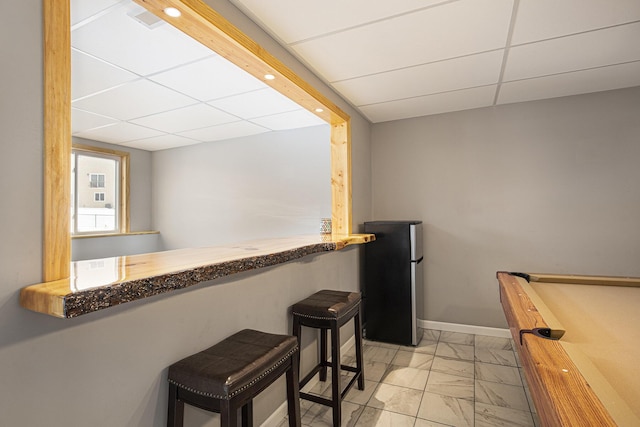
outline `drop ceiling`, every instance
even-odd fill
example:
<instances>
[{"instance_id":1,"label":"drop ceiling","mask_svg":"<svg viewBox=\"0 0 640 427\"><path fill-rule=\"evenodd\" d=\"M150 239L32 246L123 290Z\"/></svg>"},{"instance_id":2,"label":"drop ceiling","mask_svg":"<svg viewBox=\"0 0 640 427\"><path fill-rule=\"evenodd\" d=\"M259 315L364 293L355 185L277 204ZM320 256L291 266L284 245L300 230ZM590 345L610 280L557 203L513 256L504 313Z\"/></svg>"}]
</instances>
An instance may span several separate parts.
<instances>
[{"instance_id":1,"label":"drop ceiling","mask_svg":"<svg viewBox=\"0 0 640 427\"><path fill-rule=\"evenodd\" d=\"M374 123L426 115L636 86L640 85L640 0L395 0L391 1L347 0L302 1L296 0L230 0Z\"/></svg>"},{"instance_id":2,"label":"drop ceiling","mask_svg":"<svg viewBox=\"0 0 640 427\"><path fill-rule=\"evenodd\" d=\"M72 136L152 151L259 134L273 131L321 125L327 125L324 121L226 60L129 0L71 0L72 74Z\"/></svg>"}]
</instances>

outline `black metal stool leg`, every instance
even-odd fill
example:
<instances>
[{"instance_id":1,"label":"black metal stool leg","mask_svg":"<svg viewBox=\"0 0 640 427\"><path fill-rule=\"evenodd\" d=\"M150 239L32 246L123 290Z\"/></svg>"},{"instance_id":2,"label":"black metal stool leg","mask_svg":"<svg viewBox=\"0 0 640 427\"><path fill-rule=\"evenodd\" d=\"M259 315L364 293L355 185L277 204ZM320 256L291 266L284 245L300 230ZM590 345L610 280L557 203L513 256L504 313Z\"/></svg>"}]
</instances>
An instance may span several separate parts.
<instances>
[{"instance_id":1,"label":"black metal stool leg","mask_svg":"<svg viewBox=\"0 0 640 427\"><path fill-rule=\"evenodd\" d=\"M238 408L232 405L230 400L222 399L220 401L220 423L221 427L237 427L238 421Z\"/></svg>"},{"instance_id":2,"label":"black metal stool leg","mask_svg":"<svg viewBox=\"0 0 640 427\"><path fill-rule=\"evenodd\" d=\"M177 386L173 384L169 384L168 406L168 410L167 427L183 427L184 411L184 402L178 400L177 392L178 394Z\"/></svg>"},{"instance_id":3,"label":"black metal stool leg","mask_svg":"<svg viewBox=\"0 0 640 427\"><path fill-rule=\"evenodd\" d=\"M365 386L364 379L363 357L362 352L362 331L360 317L360 312L354 316L355 339L356 367L359 375L358 382L358 390L364 390Z\"/></svg>"},{"instance_id":4,"label":"black metal stool leg","mask_svg":"<svg viewBox=\"0 0 640 427\"><path fill-rule=\"evenodd\" d=\"M338 325L337 321L331 321L331 350L332 358L331 362L332 372L332 397L333 419L333 426L338 427L341 425L341 395L342 391L341 382L341 372L340 349L340 328Z\"/></svg>"},{"instance_id":5,"label":"black metal stool leg","mask_svg":"<svg viewBox=\"0 0 640 427\"><path fill-rule=\"evenodd\" d=\"M324 329L320 329L320 362L321 368L319 373L319 377L320 381L326 381L327 375L327 329L322 328Z\"/></svg>"},{"instance_id":6,"label":"black metal stool leg","mask_svg":"<svg viewBox=\"0 0 640 427\"><path fill-rule=\"evenodd\" d=\"M242 427L252 427L253 425L253 403L251 399L250 401L245 404L242 408L241 410L242 420Z\"/></svg>"},{"instance_id":7,"label":"black metal stool leg","mask_svg":"<svg viewBox=\"0 0 640 427\"><path fill-rule=\"evenodd\" d=\"M287 370L286 375L287 398L288 406L288 417L289 427L300 427L301 425L299 385L299 351L291 357L291 367Z\"/></svg>"}]
</instances>

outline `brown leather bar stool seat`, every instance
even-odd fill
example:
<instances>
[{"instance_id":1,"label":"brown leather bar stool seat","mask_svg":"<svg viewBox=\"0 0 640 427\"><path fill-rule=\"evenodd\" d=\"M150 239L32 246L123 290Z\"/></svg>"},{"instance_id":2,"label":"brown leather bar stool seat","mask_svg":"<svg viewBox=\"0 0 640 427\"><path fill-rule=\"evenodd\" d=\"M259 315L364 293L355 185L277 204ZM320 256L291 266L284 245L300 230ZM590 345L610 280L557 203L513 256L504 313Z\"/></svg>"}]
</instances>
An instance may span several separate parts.
<instances>
[{"instance_id":1,"label":"brown leather bar stool seat","mask_svg":"<svg viewBox=\"0 0 640 427\"><path fill-rule=\"evenodd\" d=\"M168 427L183 427L184 402L206 410L220 413L221 427L237 427L239 409L241 408L243 426L252 426L252 399L286 372L289 427L300 427L300 407L298 381L299 346L295 337L287 335L276 335L249 329L245 329L225 339L212 347L178 361L169 367Z\"/></svg>"},{"instance_id":2,"label":"brown leather bar stool seat","mask_svg":"<svg viewBox=\"0 0 640 427\"><path fill-rule=\"evenodd\" d=\"M319 363L299 382L302 389L318 372L320 381L326 381L327 373L327 367L331 367L332 398L330 399L308 393L300 392L301 398L332 407L333 411L333 426L340 426L341 420L341 401L357 380L359 390L364 390L364 379L362 349L362 334L360 316L361 295L357 292L350 292L330 290L322 290L293 305L292 309L293 319L293 333L297 338L299 347L301 340L301 326L305 326L320 329L320 358ZM356 363L356 367L340 364L340 327L347 323L350 319L354 319ZM341 369L355 373L343 391L341 381ZM331 330L331 361L327 360L327 330Z\"/></svg>"}]
</instances>

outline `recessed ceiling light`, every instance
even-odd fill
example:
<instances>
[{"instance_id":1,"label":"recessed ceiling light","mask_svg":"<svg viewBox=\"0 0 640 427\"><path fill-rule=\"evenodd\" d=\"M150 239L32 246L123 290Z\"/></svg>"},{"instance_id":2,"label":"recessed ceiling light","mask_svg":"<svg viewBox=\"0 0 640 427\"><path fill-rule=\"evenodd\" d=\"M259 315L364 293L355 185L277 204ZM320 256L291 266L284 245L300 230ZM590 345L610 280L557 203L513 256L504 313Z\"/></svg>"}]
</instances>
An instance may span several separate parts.
<instances>
[{"instance_id":1,"label":"recessed ceiling light","mask_svg":"<svg viewBox=\"0 0 640 427\"><path fill-rule=\"evenodd\" d=\"M166 14L171 17L177 17L181 16L181 12L177 9L173 7L168 7L163 10L165 14Z\"/></svg>"},{"instance_id":2,"label":"recessed ceiling light","mask_svg":"<svg viewBox=\"0 0 640 427\"><path fill-rule=\"evenodd\" d=\"M317 108L316 107L315 112L320 113L324 111L322 108Z\"/></svg>"},{"instance_id":3,"label":"recessed ceiling light","mask_svg":"<svg viewBox=\"0 0 640 427\"><path fill-rule=\"evenodd\" d=\"M271 74L265 74L264 77L266 80L274 80L275 78L275 76Z\"/></svg>"}]
</instances>

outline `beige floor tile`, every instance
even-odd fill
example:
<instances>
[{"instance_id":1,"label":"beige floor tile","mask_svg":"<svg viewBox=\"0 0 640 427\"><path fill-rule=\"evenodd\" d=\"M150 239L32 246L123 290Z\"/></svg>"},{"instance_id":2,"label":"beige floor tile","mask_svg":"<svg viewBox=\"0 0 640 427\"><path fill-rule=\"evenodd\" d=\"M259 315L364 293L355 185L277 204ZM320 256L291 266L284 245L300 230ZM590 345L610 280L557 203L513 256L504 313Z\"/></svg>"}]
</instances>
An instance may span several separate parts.
<instances>
[{"instance_id":1,"label":"beige floor tile","mask_svg":"<svg viewBox=\"0 0 640 427\"><path fill-rule=\"evenodd\" d=\"M416 368L425 370L429 370L431 366L434 356L430 354L425 353L421 353L411 352L399 350L390 364L397 366Z\"/></svg>"},{"instance_id":2,"label":"beige floor tile","mask_svg":"<svg viewBox=\"0 0 640 427\"><path fill-rule=\"evenodd\" d=\"M366 340L363 345L365 390L361 391L354 385L343 401L342 426L436 427L457 426L488 426L539 427L540 423L536 414L511 339L425 329L419 346L403 346ZM301 399L302 426L323 427L332 425L331 408ZM319 382L317 375L304 390L327 397L331 395L331 381ZM355 348L352 346L341 355L342 364L355 366ZM342 370L343 388L354 374ZM287 427L286 417L281 422L275 421L268 426Z\"/></svg>"},{"instance_id":3,"label":"beige floor tile","mask_svg":"<svg viewBox=\"0 0 640 427\"><path fill-rule=\"evenodd\" d=\"M472 361L447 358L436 356L431 367L431 371L470 378L474 378L475 365Z\"/></svg>"},{"instance_id":4,"label":"beige floor tile","mask_svg":"<svg viewBox=\"0 0 640 427\"><path fill-rule=\"evenodd\" d=\"M516 367L476 362L475 365L475 374L476 379L481 380L518 386L522 386L519 369Z\"/></svg>"},{"instance_id":5,"label":"beige floor tile","mask_svg":"<svg viewBox=\"0 0 640 427\"><path fill-rule=\"evenodd\" d=\"M468 360L474 360L474 346L470 345L456 344L443 342L439 342L436 351L435 355L443 357L459 359Z\"/></svg>"},{"instance_id":6,"label":"beige floor tile","mask_svg":"<svg viewBox=\"0 0 640 427\"><path fill-rule=\"evenodd\" d=\"M368 362L372 361L385 363L390 364L396 354L398 350L393 348L382 347L374 345L363 345L363 359Z\"/></svg>"},{"instance_id":7,"label":"beige floor tile","mask_svg":"<svg viewBox=\"0 0 640 427\"><path fill-rule=\"evenodd\" d=\"M516 367L517 366L514 352L510 350L504 350L488 348L475 348L475 361L479 362L496 364Z\"/></svg>"},{"instance_id":8,"label":"beige floor tile","mask_svg":"<svg viewBox=\"0 0 640 427\"><path fill-rule=\"evenodd\" d=\"M419 418L418 419L417 417L415 422L414 427L449 427L448 425L435 422Z\"/></svg>"},{"instance_id":9,"label":"beige floor tile","mask_svg":"<svg viewBox=\"0 0 640 427\"><path fill-rule=\"evenodd\" d=\"M414 427L415 417L405 415L370 407L364 409L355 426L362 427Z\"/></svg>"},{"instance_id":10,"label":"beige floor tile","mask_svg":"<svg viewBox=\"0 0 640 427\"><path fill-rule=\"evenodd\" d=\"M438 341L440 336L441 332L440 330L430 329L424 329L423 331L422 340L426 339L436 341Z\"/></svg>"},{"instance_id":11,"label":"beige floor tile","mask_svg":"<svg viewBox=\"0 0 640 427\"><path fill-rule=\"evenodd\" d=\"M474 405L473 401L432 393L425 392L418 414L418 418L444 424L449 426L472 427L474 424Z\"/></svg>"},{"instance_id":12,"label":"beige floor tile","mask_svg":"<svg viewBox=\"0 0 640 427\"><path fill-rule=\"evenodd\" d=\"M420 353L435 354L436 349L438 341L429 339L422 339L417 346L401 346L399 350L415 352Z\"/></svg>"},{"instance_id":13,"label":"beige floor tile","mask_svg":"<svg viewBox=\"0 0 640 427\"><path fill-rule=\"evenodd\" d=\"M379 382L389 366L389 364L381 362L371 361L364 360L363 364L363 368L365 380ZM344 363L352 366L356 366L355 357L351 358L343 358Z\"/></svg>"},{"instance_id":14,"label":"beige floor tile","mask_svg":"<svg viewBox=\"0 0 640 427\"><path fill-rule=\"evenodd\" d=\"M415 368L391 365L381 380L382 383L415 389L423 391L425 388L429 374L428 370Z\"/></svg>"},{"instance_id":15,"label":"beige floor tile","mask_svg":"<svg viewBox=\"0 0 640 427\"><path fill-rule=\"evenodd\" d=\"M454 332L444 331L441 332L439 342L445 342L454 344L473 345L475 340L475 335L471 334Z\"/></svg>"},{"instance_id":16,"label":"beige floor tile","mask_svg":"<svg viewBox=\"0 0 640 427\"><path fill-rule=\"evenodd\" d=\"M490 336L476 335L475 338L475 346L483 348L490 348L502 350L512 350L511 340L510 338L494 337Z\"/></svg>"},{"instance_id":17,"label":"beige floor tile","mask_svg":"<svg viewBox=\"0 0 640 427\"><path fill-rule=\"evenodd\" d=\"M524 411L529 411L529 405L523 387L489 382L485 381L475 381L475 402L484 404L504 407Z\"/></svg>"},{"instance_id":18,"label":"beige floor tile","mask_svg":"<svg viewBox=\"0 0 640 427\"><path fill-rule=\"evenodd\" d=\"M531 413L526 411L522 411L496 406L488 405L476 402L475 407L475 427L497 427L501 426L508 427L535 427Z\"/></svg>"},{"instance_id":19,"label":"beige floor tile","mask_svg":"<svg viewBox=\"0 0 640 427\"><path fill-rule=\"evenodd\" d=\"M400 345L396 344L388 343L379 341L363 340L363 346L374 346L392 349L396 350L399 349Z\"/></svg>"},{"instance_id":20,"label":"beige floor tile","mask_svg":"<svg viewBox=\"0 0 640 427\"><path fill-rule=\"evenodd\" d=\"M399 413L411 416L416 416L422 397L423 391L381 383L369 400L367 406Z\"/></svg>"},{"instance_id":21,"label":"beige floor tile","mask_svg":"<svg viewBox=\"0 0 640 427\"><path fill-rule=\"evenodd\" d=\"M332 408L324 405L317 404L313 404L302 417L302 426L323 427L333 427L333 415ZM342 404L341 424L343 427L354 426L365 407L358 405L348 402L343 401Z\"/></svg>"},{"instance_id":22,"label":"beige floor tile","mask_svg":"<svg viewBox=\"0 0 640 427\"><path fill-rule=\"evenodd\" d=\"M357 386L357 381L349 391L343 400L360 405L365 405L369 400L373 394L378 385L378 382L369 381L365 380L365 390L359 390Z\"/></svg>"},{"instance_id":23,"label":"beige floor tile","mask_svg":"<svg viewBox=\"0 0 640 427\"><path fill-rule=\"evenodd\" d=\"M474 397L474 382L473 378L468 378L446 374L438 372L431 372L429 376L425 391L453 397L467 399L473 401Z\"/></svg>"}]
</instances>

